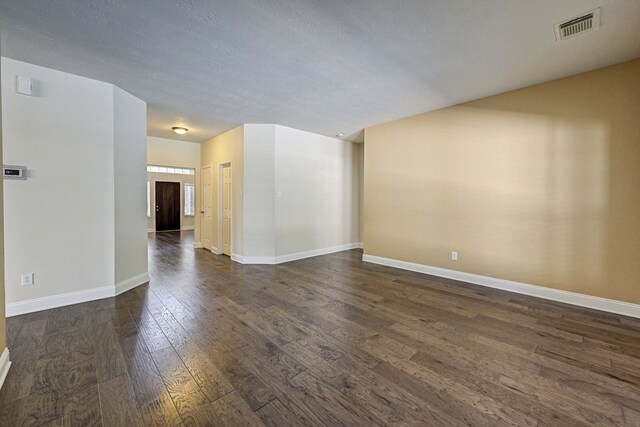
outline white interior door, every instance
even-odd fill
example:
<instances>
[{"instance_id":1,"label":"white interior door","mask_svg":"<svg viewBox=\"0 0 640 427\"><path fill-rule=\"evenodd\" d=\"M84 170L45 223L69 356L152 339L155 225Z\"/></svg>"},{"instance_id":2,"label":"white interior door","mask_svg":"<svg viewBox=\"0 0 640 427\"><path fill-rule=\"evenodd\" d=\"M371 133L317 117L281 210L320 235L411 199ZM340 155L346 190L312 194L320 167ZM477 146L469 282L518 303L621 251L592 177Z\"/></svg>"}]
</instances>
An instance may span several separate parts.
<instances>
[{"instance_id":1,"label":"white interior door","mask_svg":"<svg viewBox=\"0 0 640 427\"><path fill-rule=\"evenodd\" d=\"M203 205L201 213L202 219L202 229L203 247L211 251L213 247L213 220L212 216L213 210L213 196L212 173L212 166L207 166L202 168L202 195Z\"/></svg>"},{"instance_id":2,"label":"white interior door","mask_svg":"<svg viewBox=\"0 0 640 427\"><path fill-rule=\"evenodd\" d=\"M231 189L231 169L230 165L223 168L223 242L223 253L226 255L231 256L231 224L232 212Z\"/></svg>"}]
</instances>

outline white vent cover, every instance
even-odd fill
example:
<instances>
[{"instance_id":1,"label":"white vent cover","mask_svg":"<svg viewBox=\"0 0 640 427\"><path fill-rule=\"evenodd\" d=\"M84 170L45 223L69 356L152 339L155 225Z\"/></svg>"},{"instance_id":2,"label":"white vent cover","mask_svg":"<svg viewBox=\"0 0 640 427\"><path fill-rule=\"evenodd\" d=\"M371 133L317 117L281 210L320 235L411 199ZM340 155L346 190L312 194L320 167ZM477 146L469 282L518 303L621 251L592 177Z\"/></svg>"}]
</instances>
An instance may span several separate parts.
<instances>
[{"instance_id":1,"label":"white vent cover","mask_svg":"<svg viewBox=\"0 0 640 427\"><path fill-rule=\"evenodd\" d=\"M554 26L556 38L556 41L563 40L585 32L587 32L598 28L600 23L600 8L598 8L563 22L559 23Z\"/></svg>"}]
</instances>

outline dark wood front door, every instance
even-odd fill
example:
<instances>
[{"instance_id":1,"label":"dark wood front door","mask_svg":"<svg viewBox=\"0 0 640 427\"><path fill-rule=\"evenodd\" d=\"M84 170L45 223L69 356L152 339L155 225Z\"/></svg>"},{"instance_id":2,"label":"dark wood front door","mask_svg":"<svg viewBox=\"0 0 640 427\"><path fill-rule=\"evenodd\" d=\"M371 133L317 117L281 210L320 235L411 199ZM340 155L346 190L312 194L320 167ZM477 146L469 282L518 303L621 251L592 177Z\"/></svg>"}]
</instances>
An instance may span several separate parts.
<instances>
[{"instance_id":1,"label":"dark wood front door","mask_svg":"<svg viewBox=\"0 0 640 427\"><path fill-rule=\"evenodd\" d=\"M155 182L155 189L156 215L156 231L180 230L180 183L170 182Z\"/></svg>"}]
</instances>

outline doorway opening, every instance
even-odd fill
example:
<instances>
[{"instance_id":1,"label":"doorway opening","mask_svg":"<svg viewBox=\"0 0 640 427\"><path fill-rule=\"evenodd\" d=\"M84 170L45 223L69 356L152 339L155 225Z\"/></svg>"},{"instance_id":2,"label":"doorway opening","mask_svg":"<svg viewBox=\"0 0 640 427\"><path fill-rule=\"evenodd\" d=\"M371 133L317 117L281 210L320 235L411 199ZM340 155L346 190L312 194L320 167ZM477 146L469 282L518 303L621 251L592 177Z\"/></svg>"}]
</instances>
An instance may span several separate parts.
<instances>
[{"instance_id":1,"label":"doorway opening","mask_svg":"<svg viewBox=\"0 0 640 427\"><path fill-rule=\"evenodd\" d=\"M180 182L171 182L155 181L155 201L156 231L179 231L181 226L180 209Z\"/></svg>"},{"instance_id":2,"label":"doorway opening","mask_svg":"<svg viewBox=\"0 0 640 427\"><path fill-rule=\"evenodd\" d=\"M195 169L149 165L147 165L147 206L148 232L179 231L187 232L195 229L195 206L196 202L195 185Z\"/></svg>"}]
</instances>

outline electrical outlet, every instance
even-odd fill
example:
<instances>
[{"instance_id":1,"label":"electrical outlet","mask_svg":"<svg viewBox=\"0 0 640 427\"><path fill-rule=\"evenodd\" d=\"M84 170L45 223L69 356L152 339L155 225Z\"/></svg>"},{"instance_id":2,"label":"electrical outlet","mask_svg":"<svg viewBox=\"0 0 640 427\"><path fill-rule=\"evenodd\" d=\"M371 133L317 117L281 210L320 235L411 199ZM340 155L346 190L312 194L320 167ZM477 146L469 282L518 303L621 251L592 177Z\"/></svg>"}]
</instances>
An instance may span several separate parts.
<instances>
[{"instance_id":1,"label":"electrical outlet","mask_svg":"<svg viewBox=\"0 0 640 427\"><path fill-rule=\"evenodd\" d=\"M456 251L452 251L451 254L451 259L455 261L459 260L458 259L458 252Z\"/></svg>"},{"instance_id":2,"label":"electrical outlet","mask_svg":"<svg viewBox=\"0 0 640 427\"><path fill-rule=\"evenodd\" d=\"M21 275L21 285L24 286L30 286L34 284L34 273L26 273Z\"/></svg>"}]
</instances>

